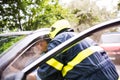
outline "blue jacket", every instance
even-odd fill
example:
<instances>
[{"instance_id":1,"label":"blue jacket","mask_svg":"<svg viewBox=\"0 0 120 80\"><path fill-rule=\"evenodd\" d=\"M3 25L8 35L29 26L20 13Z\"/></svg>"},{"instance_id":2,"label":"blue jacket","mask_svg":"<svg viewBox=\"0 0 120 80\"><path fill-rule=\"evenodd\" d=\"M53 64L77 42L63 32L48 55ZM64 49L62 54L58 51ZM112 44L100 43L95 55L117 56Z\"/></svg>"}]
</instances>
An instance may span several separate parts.
<instances>
[{"instance_id":1,"label":"blue jacket","mask_svg":"<svg viewBox=\"0 0 120 80\"><path fill-rule=\"evenodd\" d=\"M116 80L118 79L118 75L114 66L112 63L104 50L98 46L97 45L94 41L89 38L87 38L74 45L70 48L63 52L59 53L56 57L52 58L45 63L46 64L41 65L39 69L38 68L38 73L39 77L43 80ZM54 48L60 44L67 40L77 34L73 32L63 32L58 35L50 42L48 47L48 51Z\"/></svg>"}]
</instances>

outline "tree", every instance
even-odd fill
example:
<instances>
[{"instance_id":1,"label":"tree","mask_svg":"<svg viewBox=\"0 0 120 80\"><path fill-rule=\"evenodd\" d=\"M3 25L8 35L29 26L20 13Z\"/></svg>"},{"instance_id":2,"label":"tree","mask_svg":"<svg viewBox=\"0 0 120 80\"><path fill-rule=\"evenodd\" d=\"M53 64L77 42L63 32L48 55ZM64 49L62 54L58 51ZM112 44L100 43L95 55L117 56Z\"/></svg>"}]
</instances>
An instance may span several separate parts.
<instances>
[{"instance_id":1,"label":"tree","mask_svg":"<svg viewBox=\"0 0 120 80\"><path fill-rule=\"evenodd\" d=\"M120 0L119 0L118 5L118 10L120 10Z\"/></svg>"},{"instance_id":2,"label":"tree","mask_svg":"<svg viewBox=\"0 0 120 80\"><path fill-rule=\"evenodd\" d=\"M35 7L28 10L32 10L29 12L32 14L28 14L31 16L29 16L29 20L26 24L25 22L26 27L24 28L28 29L30 26L31 28L30 29L33 29L45 27L51 27L49 26L55 22L55 21L61 19L68 18L72 15L69 13L69 10L64 8L59 5L57 0L52 0L54 1L47 0L39 1L35 0L37 1L36 4L36 9Z\"/></svg>"},{"instance_id":3,"label":"tree","mask_svg":"<svg viewBox=\"0 0 120 80\"><path fill-rule=\"evenodd\" d=\"M69 10L64 8L59 5L58 0L2 0L1 2L0 0L1 6L0 4L1 13L0 18L1 16L0 24L1 22L0 28L4 28L5 30L9 29L10 30L34 30L39 28L48 27L57 20L65 18L69 18L72 17L71 12L70 14Z\"/></svg>"},{"instance_id":4,"label":"tree","mask_svg":"<svg viewBox=\"0 0 120 80\"><path fill-rule=\"evenodd\" d=\"M116 6L114 9L115 9L113 13L112 11L107 11L106 8L104 8L100 9L96 4L97 0L94 1L90 0L73 0L73 2L71 2L69 6L66 6L71 9L72 13L76 16L77 22L75 27L76 31L80 32L88 28L92 27L92 26L111 19L113 18L116 18L117 14L115 10L116 10ZM107 31L101 31L97 33L92 36L93 39L98 42L100 38L101 34L102 34ZM113 31L118 30L116 29L110 29Z\"/></svg>"},{"instance_id":5,"label":"tree","mask_svg":"<svg viewBox=\"0 0 120 80\"><path fill-rule=\"evenodd\" d=\"M96 4L97 0L96 2L91 0L73 0L73 2L71 2L71 4L67 7L71 9L72 9L73 13L76 17L78 22L77 23L76 28L78 31L82 31L94 25L104 21L109 20L116 17L117 13L116 15L116 12L107 11L106 8L104 8L100 9Z\"/></svg>"},{"instance_id":6,"label":"tree","mask_svg":"<svg viewBox=\"0 0 120 80\"><path fill-rule=\"evenodd\" d=\"M96 2L91 3L90 0L76 0L74 1L67 7L72 9L72 13L76 16L77 21L76 28L78 32L79 30L79 32L84 30L91 26L92 26L96 23L95 22L99 21L98 17L99 16L95 15L94 10L95 7L98 11L98 8L95 3Z\"/></svg>"},{"instance_id":7,"label":"tree","mask_svg":"<svg viewBox=\"0 0 120 80\"><path fill-rule=\"evenodd\" d=\"M22 17L20 15L20 10L21 10L23 9L19 6L18 5L22 3L19 3L14 0L9 0L11 1L7 0L2 0L1 2L0 0L1 4L0 6L1 12L1 16L0 14L1 20L0 19L1 25L0 26L1 28L5 28L14 29L16 27L20 27L18 28L22 30L21 22L20 22Z\"/></svg>"}]
</instances>

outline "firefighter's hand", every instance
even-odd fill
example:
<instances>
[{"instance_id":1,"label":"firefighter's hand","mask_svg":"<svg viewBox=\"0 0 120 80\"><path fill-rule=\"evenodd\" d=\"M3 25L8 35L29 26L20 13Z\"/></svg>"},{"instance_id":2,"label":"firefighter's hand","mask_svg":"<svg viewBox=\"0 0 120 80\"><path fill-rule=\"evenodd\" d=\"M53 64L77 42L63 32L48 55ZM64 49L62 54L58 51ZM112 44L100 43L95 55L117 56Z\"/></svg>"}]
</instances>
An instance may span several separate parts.
<instances>
[{"instance_id":1,"label":"firefighter's hand","mask_svg":"<svg viewBox=\"0 0 120 80\"><path fill-rule=\"evenodd\" d=\"M34 73L31 73L27 75L26 80L37 80L37 79Z\"/></svg>"}]
</instances>

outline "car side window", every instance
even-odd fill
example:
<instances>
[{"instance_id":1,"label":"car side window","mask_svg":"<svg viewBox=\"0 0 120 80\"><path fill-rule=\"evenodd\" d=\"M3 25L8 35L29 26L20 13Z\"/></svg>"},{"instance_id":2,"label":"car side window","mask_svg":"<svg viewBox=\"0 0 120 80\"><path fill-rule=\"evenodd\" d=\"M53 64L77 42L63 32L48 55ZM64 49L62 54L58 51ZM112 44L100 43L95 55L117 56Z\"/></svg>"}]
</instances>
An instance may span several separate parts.
<instances>
[{"instance_id":1,"label":"car side window","mask_svg":"<svg viewBox=\"0 0 120 80\"><path fill-rule=\"evenodd\" d=\"M40 53L42 53L40 49L39 50L39 45L40 41L38 41L40 40L36 41L30 45L25 49L24 49L18 57L5 69L3 73L3 78L5 74L6 76L7 74L17 72L23 69L27 66L38 58L43 54Z\"/></svg>"}]
</instances>

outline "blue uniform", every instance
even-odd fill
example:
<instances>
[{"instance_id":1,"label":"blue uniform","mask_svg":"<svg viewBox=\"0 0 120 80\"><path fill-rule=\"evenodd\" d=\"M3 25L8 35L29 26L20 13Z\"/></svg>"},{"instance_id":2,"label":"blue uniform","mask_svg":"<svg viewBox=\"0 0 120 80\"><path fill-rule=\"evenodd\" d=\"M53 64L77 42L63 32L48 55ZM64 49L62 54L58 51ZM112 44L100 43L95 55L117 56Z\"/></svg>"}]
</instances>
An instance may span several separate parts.
<instances>
[{"instance_id":1,"label":"blue uniform","mask_svg":"<svg viewBox=\"0 0 120 80\"><path fill-rule=\"evenodd\" d=\"M98 46L97 45L94 41L89 38L87 38L74 45L70 48L63 52L63 51L56 56L57 57L52 58L45 63L46 64L40 65L40 69L39 67L38 72L39 77L43 80L118 80L118 75L116 71L115 67L112 63L104 50ZM59 34L49 43L48 50L48 51L54 48L60 44L67 40L75 35L77 35L73 32L64 32Z\"/></svg>"}]
</instances>

